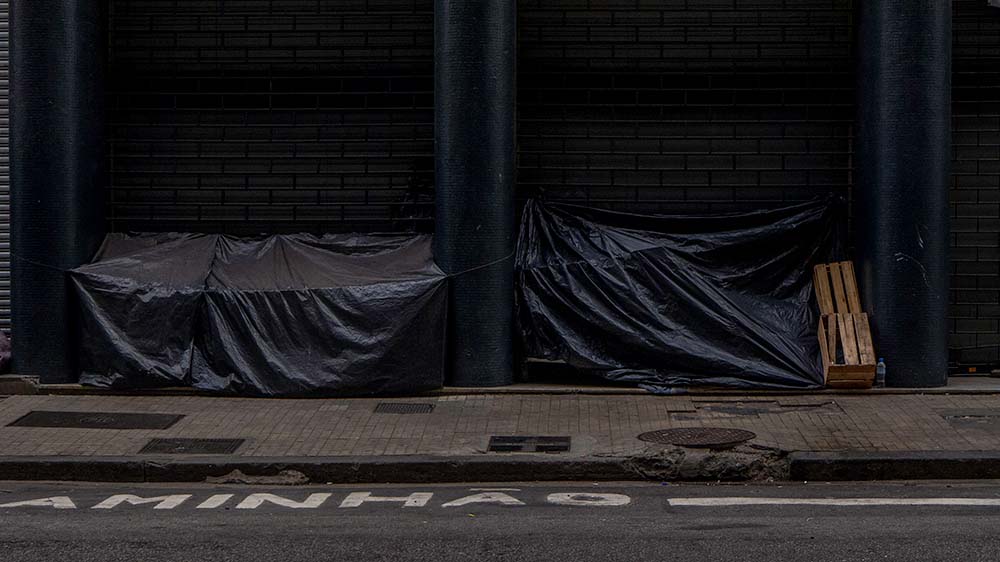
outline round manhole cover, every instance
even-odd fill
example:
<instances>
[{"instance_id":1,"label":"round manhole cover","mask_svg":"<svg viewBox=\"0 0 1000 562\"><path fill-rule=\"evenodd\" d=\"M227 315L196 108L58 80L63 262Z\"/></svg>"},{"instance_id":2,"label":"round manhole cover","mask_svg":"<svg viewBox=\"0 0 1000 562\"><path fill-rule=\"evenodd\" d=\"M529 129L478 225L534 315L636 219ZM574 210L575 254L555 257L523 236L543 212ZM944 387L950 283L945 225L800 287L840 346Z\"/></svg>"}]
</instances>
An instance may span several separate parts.
<instances>
[{"instance_id":1,"label":"round manhole cover","mask_svg":"<svg viewBox=\"0 0 1000 562\"><path fill-rule=\"evenodd\" d=\"M739 429L702 427L700 428L678 428L659 430L643 433L637 437L641 440L653 443L695 448L716 448L734 446L757 437L755 433Z\"/></svg>"}]
</instances>

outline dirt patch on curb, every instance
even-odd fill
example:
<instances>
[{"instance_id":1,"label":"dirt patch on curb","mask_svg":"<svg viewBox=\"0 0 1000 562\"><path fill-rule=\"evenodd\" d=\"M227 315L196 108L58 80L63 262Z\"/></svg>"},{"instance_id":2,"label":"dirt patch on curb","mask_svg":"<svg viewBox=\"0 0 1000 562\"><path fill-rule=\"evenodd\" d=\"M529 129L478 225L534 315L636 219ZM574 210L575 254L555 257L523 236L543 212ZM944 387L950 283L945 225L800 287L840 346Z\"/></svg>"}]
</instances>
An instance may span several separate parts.
<instances>
[{"instance_id":1,"label":"dirt patch on curb","mask_svg":"<svg viewBox=\"0 0 1000 562\"><path fill-rule=\"evenodd\" d=\"M743 445L731 449L719 451L670 447L659 449L651 449L641 454L633 456L626 460L625 464L628 469L648 480L675 481L724 481L731 482L788 480L789 474L788 454L784 451L756 446Z\"/></svg>"},{"instance_id":2,"label":"dirt patch on curb","mask_svg":"<svg viewBox=\"0 0 1000 562\"><path fill-rule=\"evenodd\" d=\"M309 484L311 479L301 472L294 470L283 470L275 475L265 475L261 476L249 475L237 469L223 476L217 477L207 477L204 482L214 484L266 485L292 486Z\"/></svg>"}]
</instances>

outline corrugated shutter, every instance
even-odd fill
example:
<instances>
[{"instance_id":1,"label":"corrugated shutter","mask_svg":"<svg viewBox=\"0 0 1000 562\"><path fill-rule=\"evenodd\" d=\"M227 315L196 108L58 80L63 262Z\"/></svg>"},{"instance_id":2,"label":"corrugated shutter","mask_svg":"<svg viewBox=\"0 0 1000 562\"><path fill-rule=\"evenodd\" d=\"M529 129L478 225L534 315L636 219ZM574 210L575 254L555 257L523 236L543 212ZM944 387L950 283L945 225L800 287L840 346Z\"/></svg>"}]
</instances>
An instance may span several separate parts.
<instances>
[{"instance_id":1,"label":"corrugated shutter","mask_svg":"<svg viewBox=\"0 0 1000 562\"><path fill-rule=\"evenodd\" d=\"M523 198L543 189L548 198L596 205L632 212L721 212L778 206L830 193L850 194L851 134L854 117L853 1L728 1L598 2L583 0L519 0L518 94L519 196Z\"/></svg>"},{"instance_id":2,"label":"corrugated shutter","mask_svg":"<svg viewBox=\"0 0 1000 562\"><path fill-rule=\"evenodd\" d=\"M110 229L117 231L140 230L222 231L237 234L287 231L379 231L431 226L433 171L433 3L429 0L182 0L111 0L109 53Z\"/></svg>"},{"instance_id":3,"label":"corrugated shutter","mask_svg":"<svg viewBox=\"0 0 1000 562\"><path fill-rule=\"evenodd\" d=\"M978 0L954 0L953 5L953 150L951 202L951 276L949 342L953 362L970 366L1000 364L1000 102L1000 49L1000 11Z\"/></svg>"},{"instance_id":4,"label":"corrugated shutter","mask_svg":"<svg viewBox=\"0 0 1000 562\"><path fill-rule=\"evenodd\" d=\"M9 155L9 9L9 1L0 0L0 328L9 333L11 313L10 300L11 289L10 238L10 178Z\"/></svg>"}]
</instances>

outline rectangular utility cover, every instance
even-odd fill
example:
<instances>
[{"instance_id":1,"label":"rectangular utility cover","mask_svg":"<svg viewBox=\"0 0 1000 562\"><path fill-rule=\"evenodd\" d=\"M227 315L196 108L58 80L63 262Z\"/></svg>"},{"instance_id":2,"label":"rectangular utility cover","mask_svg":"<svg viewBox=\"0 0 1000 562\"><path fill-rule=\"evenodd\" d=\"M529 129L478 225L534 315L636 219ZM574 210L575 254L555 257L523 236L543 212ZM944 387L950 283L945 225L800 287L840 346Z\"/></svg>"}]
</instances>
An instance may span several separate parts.
<instances>
[{"instance_id":1,"label":"rectangular utility cover","mask_svg":"<svg viewBox=\"0 0 1000 562\"><path fill-rule=\"evenodd\" d=\"M571 445L571 438L567 436L491 436L488 451L493 452L543 452L548 453L569 452Z\"/></svg>"},{"instance_id":2,"label":"rectangular utility cover","mask_svg":"<svg viewBox=\"0 0 1000 562\"><path fill-rule=\"evenodd\" d=\"M434 404L418 403L379 403L375 408L374 413L385 414L428 414L433 412Z\"/></svg>"},{"instance_id":3,"label":"rectangular utility cover","mask_svg":"<svg viewBox=\"0 0 1000 562\"><path fill-rule=\"evenodd\" d=\"M143 454L233 454L244 443L245 439L209 439L187 438L153 438L138 453Z\"/></svg>"},{"instance_id":4,"label":"rectangular utility cover","mask_svg":"<svg viewBox=\"0 0 1000 562\"><path fill-rule=\"evenodd\" d=\"M71 412L63 411L33 411L13 422L8 426L31 427L106 429L117 429L121 430L134 429L155 430L168 428L184 417L184 415L145 413Z\"/></svg>"}]
</instances>

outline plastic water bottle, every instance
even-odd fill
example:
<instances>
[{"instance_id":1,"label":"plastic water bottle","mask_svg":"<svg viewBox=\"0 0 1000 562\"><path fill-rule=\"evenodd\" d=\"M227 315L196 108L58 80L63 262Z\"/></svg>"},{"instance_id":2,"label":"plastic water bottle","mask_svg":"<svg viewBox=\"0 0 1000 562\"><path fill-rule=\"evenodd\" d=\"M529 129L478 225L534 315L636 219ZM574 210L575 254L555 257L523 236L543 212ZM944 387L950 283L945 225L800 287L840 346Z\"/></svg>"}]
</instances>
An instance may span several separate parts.
<instances>
[{"instance_id":1,"label":"plastic water bottle","mask_svg":"<svg viewBox=\"0 0 1000 562\"><path fill-rule=\"evenodd\" d=\"M876 379L875 383L876 387L881 388L885 387L886 365L883 358L879 358L876 368Z\"/></svg>"}]
</instances>

